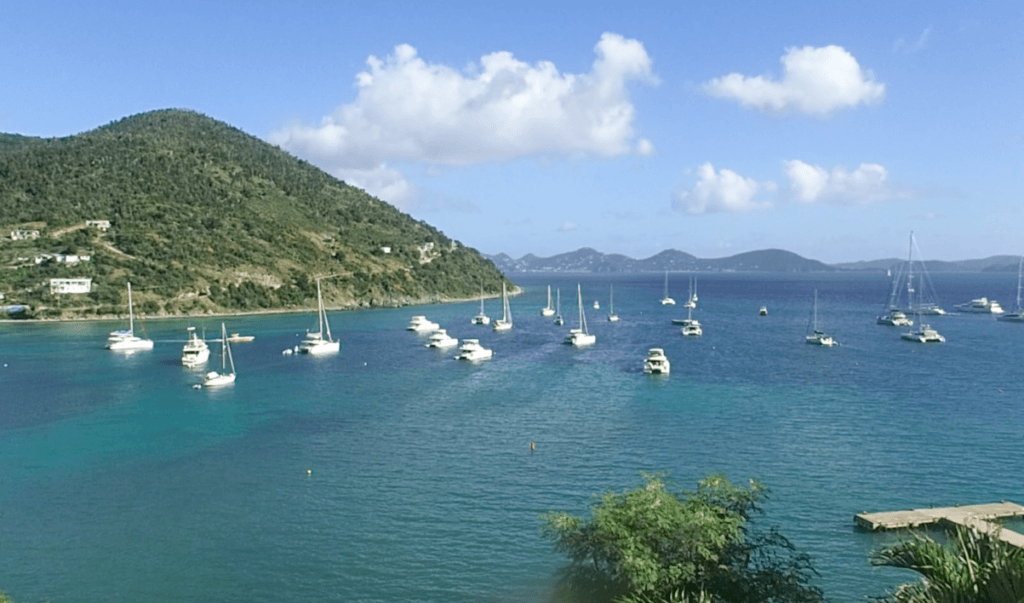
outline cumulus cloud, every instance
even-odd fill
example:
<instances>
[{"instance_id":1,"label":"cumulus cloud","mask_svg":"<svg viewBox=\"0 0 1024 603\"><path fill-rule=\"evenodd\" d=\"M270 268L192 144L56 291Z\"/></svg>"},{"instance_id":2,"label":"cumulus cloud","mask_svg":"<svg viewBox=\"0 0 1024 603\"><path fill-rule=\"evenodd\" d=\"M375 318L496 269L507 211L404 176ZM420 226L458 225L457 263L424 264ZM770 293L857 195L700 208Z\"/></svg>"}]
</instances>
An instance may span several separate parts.
<instances>
[{"instance_id":1,"label":"cumulus cloud","mask_svg":"<svg viewBox=\"0 0 1024 603\"><path fill-rule=\"evenodd\" d=\"M655 152L650 141L638 137L634 128L635 110L627 89L632 82L658 83L652 71L652 62L641 42L612 33L604 33L594 48L596 57L588 74L561 73L553 63L545 61L529 64L515 58L510 52L495 52L482 57L479 62L461 70L424 60L411 45L398 45L387 58L368 57L366 70L356 76L357 97L353 102L342 105L315 125L293 123L271 133L270 141L334 172L351 171L380 171L386 161L406 160L432 164L455 165L549 154L585 154L608 157L632 153L646 155Z\"/></svg>"},{"instance_id":2,"label":"cumulus cloud","mask_svg":"<svg viewBox=\"0 0 1024 603\"><path fill-rule=\"evenodd\" d=\"M889 182L888 172L884 166L871 163L863 163L851 172L843 167L836 167L830 170L798 160L784 161L786 174L789 180L792 198L799 203L812 204L853 205L910 199L913 195L908 191L900 189Z\"/></svg>"},{"instance_id":3,"label":"cumulus cloud","mask_svg":"<svg viewBox=\"0 0 1024 603\"><path fill-rule=\"evenodd\" d=\"M832 45L824 47L789 48L781 59L783 66L783 76L779 81L763 76L746 76L735 72L705 83L704 90L712 96L737 100L743 105L765 111L781 112L791 110L818 116L824 116L836 110L880 101L885 95L885 85L875 81L871 73L862 69L855 58L842 47Z\"/></svg>"},{"instance_id":4,"label":"cumulus cloud","mask_svg":"<svg viewBox=\"0 0 1024 603\"><path fill-rule=\"evenodd\" d=\"M419 193L400 171L381 163L366 167L340 167L330 170L333 175L347 183L362 189L379 198L387 200L398 208L407 209L416 204Z\"/></svg>"},{"instance_id":5,"label":"cumulus cloud","mask_svg":"<svg viewBox=\"0 0 1024 603\"><path fill-rule=\"evenodd\" d=\"M762 191L773 192L778 188L773 181L760 182L727 169L716 170L711 163L706 163L696 168L700 180L691 190L680 189L675 192L673 206L676 210L695 215L718 212L733 213L769 208L773 205L770 201L754 201L755 196Z\"/></svg>"}]
</instances>

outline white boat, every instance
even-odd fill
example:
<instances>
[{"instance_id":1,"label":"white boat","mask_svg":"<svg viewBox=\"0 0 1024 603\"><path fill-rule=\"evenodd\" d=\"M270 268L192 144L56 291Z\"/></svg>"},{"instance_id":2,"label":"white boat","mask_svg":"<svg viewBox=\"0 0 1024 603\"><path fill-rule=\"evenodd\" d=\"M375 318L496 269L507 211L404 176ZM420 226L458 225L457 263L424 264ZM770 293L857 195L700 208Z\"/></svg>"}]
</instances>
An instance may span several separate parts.
<instances>
[{"instance_id":1,"label":"white boat","mask_svg":"<svg viewBox=\"0 0 1024 603\"><path fill-rule=\"evenodd\" d=\"M1013 312L1004 314L997 317L999 321L1016 322L1024 322L1024 304L1022 304L1022 270L1024 270L1024 256L1022 256L1019 263L1017 290L1016 307Z\"/></svg>"},{"instance_id":2,"label":"white boat","mask_svg":"<svg viewBox=\"0 0 1024 603\"><path fill-rule=\"evenodd\" d=\"M598 300L593 301L593 305L594 309L600 309L600 305Z\"/></svg>"},{"instance_id":3,"label":"white boat","mask_svg":"<svg viewBox=\"0 0 1024 603\"><path fill-rule=\"evenodd\" d=\"M915 292L919 295L916 303L914 305L913 268L913 252L916 247L916 242L911 231L910 236L910 251L908 261L907 281L908 303L910 313L920 315L945 315L946 313L936 301L934 291L923 260L919 259L921 275L919 279L920 290ZM920 253L918 249L918 256L920 259Z\"/></svg>"},{"instance_id":4,"label":"white boat","mask_svg":"<svg viewBox=\"0 0 1024 603\"><path fill-rule=\"evenodd\" d=\"M232 343L245 343L254 341L255 336L251 335L242 335L238 333L233 333L228 337L228 341Z\"/></svg>"},{"instance_id":5,"label":"white boat","mask_svg":"<svg viewBox=\"0 0 1024 603\"><path fill-rule=\"evenodd\" d=\"M691 309L696 308L697 303L698 299L696 291L696 278L692 277L690 284L690 292L687 300L683 306Z\"/></svg>"},{"instance_id":6,"label":"white boat","mask_svg":"<svg viewBox=\"0 0 1024 603\"><path fill-rule=\"evenodd\" d=\"M187 327L188 339L183 347L181 361L184 366L189 367L195 367L204 364L208 361L210 355L210 351L208 346L204 340L196 334L195 327Z\"/></svg>"},{"instance_id":7,"label":"white boat","mask_svg":"<svg viewBox=\"0 0 1024 603\"><path fill-rule=\"evenodd\" d=\"M551 288L548 284L547 291L547 305L540 312L541 316L546 317L550 317L555 315L555 309L552 304Z\"/></svg>"},{"instance_id":8,"label":"white boat","mask_svg":"<svg viewBox=\"0 0 1024 603\"><path fill-rule=\"evenodd\" d=\"M827 335L819 329L817 317L817 291L815 288L814 296L813 317L810 326L812 332L805 336L805 342L809 344L830 347L838 344L832 337Z\"/></svg>"},{"instance_id":9,"label":"white boat","mask_svg":"<svg viewBox=\"0 0 1024 603\"><path fill-rule=\"evenodd\" d=\"M501 319L495 320L492 326L495 331L503 331L512 330L513 324L510 307L507 294L507 290L504 281L502 286L503 308L503 315Z\"/></svg>"},{"instance_id":10,"label":"white boat","mask_svg":"<svg viewBox=\"0 0 1024 603\"><path fill-rule=\"evenodd\" d=\"M471 320L471 324L479 325L483 325L485 326L490 324L490 318L485 314L484 303L484 294L482 286L481 288L480 313Z\"/></svg>"},{"instance_id":11,"label":"white boat","mask_svg":"<svg viewBox=\"0 0 1024 603\"><path fill-rule=\"evenodd\" d=\"M876 324L888 326L912 326L913 322L899 307L899 297L901 290L900 284L901 282L902 270L899 270L895 278L892 278L892 284L886 308L886 313L876 317ZM886 273L891 276L891 269Z\"/></svg>"},{"instance_id":12,"label":"white boat","mask_svg":"<svg viewBox=\"0 0 1024 603\"><path fill-rule=\"evenodd\" d=\"M205 387L216 387L228 385L234 383L236 379L236 374L234 365L224 323L222 323L222 335L221 339L222 347L221 356L222 372L212 371L208 372L205 377L202 385ZM226 372L230 365L230 373Z\"/></svg>"},{"instance_id":13,"label":"white boat","mask_svg":"<svg viewBox=\"0 0 1024 603\"><path fill-rule=\"evenodd\" d=\"M426 333L435 331L439 329L439 324L428 320L424 315L416 315L411 318L409 323L406 328L408 330L420 333Z\"/></svg>"},{"instance_id":14,"label":"white boat","mask_svg":"<svg viewBox=\"0 0 1024 603\"><path fill-rule=\"evenodd\" d=\"M320 279L317 279L318 297L318 331L314 332L307 331L305 338L298 346L298 352L313 355L320 355L332 353L338 353L340 350L340 341L332 338L325 308L323 303L321 290Z\"/></svg>"},{"instance_id":15,"label":"white boat","mask_svg":"<svg viewBox=\"0 0 1024 603\"><path fill-rule=\"evenodd\" d=\"M986 297L981 297L966 303L956 305L955 308L960 311L969 313L1000 314L1004 314L1004 311L998 301L990 300Z\"/></svg>"},{"instance_id":16,"label":"white boat","mask_svg":"<svg viewBox=\"0 0 1024 603\"><path fill-rule=\"evenodd\" d=\"M571 329L569 333L565 338L564 343L576 346L590 345L596 343L596 336L588 333L584 312L580 286L578 283L578 299L579 321L579 328Z\"/></svg>"},{"instance_id":17,"label":"white boat","mask_svg":"<svg viewBox=\"0 0 1024 603\"><path fill-rule=\"evenodd\" d=\"M619 322L619 316L615 313L614 308L614 293L613 286L610 286L610 298L608 320L610 322Z\"/></svg>"},{"instance_id":18,"label":"white boat","mask_svg":"<svg viewBox=\"0 0 1024 603\"><path fill-rule=\"evenodd\" d=\"M668 272L666 269L665 275L664 292L663 297L661 300L661 305L675 305L675 300L668 296Z\"/></svg>"},{"instance_id":19,"label":"white boat","mask_svg":"<svg viewBox=\"0 0 1024 603\"><path fill-rule=\"evenodd\" d=\"M435 348L446 348L458 345L458 340L448 335L445 329L439 329L430 335L426 347Z\"/></svg>"},{"instance_id":20,"label":"white boat","mask_svg":"<svg viewBox=\"0 0 1024 603\"><path fill-rule=\"evenodd\" d=\"M456 358L460 360L474 361L488 359L492 357L493 351L489 349L483 348L480 344L478 339L464 339L459 349L459 354Z\"/></svg>"},{"instance_id":21,"label":"white boat","mask_svg":"<svg viewBox=\"0 0 1024 603\"><path fill-rule=\"evenodd\" d=\"M115 351L128 351L149 350L153 348L154 344L152 340L136 336L134 333L134 319L131 288L130 282L127 283L129 316L129 328L125 331L114 331L109 334L106 348Z\"/></svg>"},{"instance_id":22,"label":"white boat","mask_svg":"<svg viewBox=\"0 0 1024 603\"><path fill-rule=\"evenodd\" d=\"M666 375L670 373L670 363L664 353L663 349L659 348L650 348L648 354L644 361L643 369L646 374L659 374Z\"/></svg>"},{"instance_id":23,"label":"white boat","mask_svg":"<svg viewBox=\"0 0 1024 603\"><path fill-rule=\"evenodd\" d=\"M561 314L560 307L560 288L556 290L556 305L557 313L554 322L556 325L561 326L564 324L564 320Z\"/></svg>"},{"instance_id":24,"label":"white boat","mask_svg":"<svg viewBox=\"0 0 1024 603\"><path fill-rule=\"evenodd\" d=\"M901 339L923 343L930 343L934 342L941 343L946 341L944 336L938 333L937 331L921 320L921 314L919 310L915 317L918 327L911 331L901 334Z\"/></svg>"},{"instance_id":25,"label":"white boat","mask_svg":"<svg viewBox=\"0 0 1024 603\"><path fill-rule=\"evenodd\" d=\"M698 320L692 318L692 307L688 307L688 317L680 322L682 325L681 334L685 336L702 336L702 328Z\"/></svg>"},{"instance_id":26,"label":"white boat","mask_svg":"<svg viewBox=\"0 0 1024 603\"><path fill-rule=\"evenodd\" d=\"M762 305L759 310L759 315L762 316L766 316L768 315L768 311L766 305Z\"/></svg>"}]
</instances>

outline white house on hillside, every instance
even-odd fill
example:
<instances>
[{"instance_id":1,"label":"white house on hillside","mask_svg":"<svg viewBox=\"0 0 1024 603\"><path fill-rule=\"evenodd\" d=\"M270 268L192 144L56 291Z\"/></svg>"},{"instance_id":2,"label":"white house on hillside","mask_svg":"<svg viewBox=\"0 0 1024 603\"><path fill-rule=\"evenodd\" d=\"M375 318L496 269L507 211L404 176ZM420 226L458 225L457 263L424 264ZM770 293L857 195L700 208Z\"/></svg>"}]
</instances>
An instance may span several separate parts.
<instances>
[{"instance_id":1,"label":"white house on hillside","mask_svg":"<svg viewBox=\"0 0 1024 603\"><path fill-rule=\"evenodd\" d=\"M91 292L91 278L78 278L70 279L52 278L50 281L50 290L51 294L84 294Z\"/></svg>"}]
</instances>

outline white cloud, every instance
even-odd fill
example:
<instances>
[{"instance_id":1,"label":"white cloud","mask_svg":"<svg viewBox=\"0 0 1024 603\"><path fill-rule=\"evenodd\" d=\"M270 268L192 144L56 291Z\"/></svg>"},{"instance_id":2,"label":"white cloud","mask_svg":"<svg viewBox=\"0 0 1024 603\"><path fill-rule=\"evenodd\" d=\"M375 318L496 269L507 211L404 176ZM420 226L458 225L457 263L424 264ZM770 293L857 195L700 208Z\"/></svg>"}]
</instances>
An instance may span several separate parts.
<instances>
[{"instance_id":1,"label":"white cloud","mask_svg":"<svg viewBox=\"0 0 1024 603\"><path fill-rule=\"evenodd\" d=\"M674 209L695 215L717 212L732 213L770 208L774 205L769 201L754 201L754 197L761 191L773 192L778 188L773 181L759 182L727 169L716 170L710 162L697 167L699 181L692 190L680 189L675 192L673 203Z\"/></svg>"},{"instance_id":2,"label":"white cloud","mask_svg":"<svg viewBox=\"0 0 1024 603\"><path fill-rule=\"evenodd\" d=\"M332 175L377 197L386 200L401 209L407 209L416 203L418 195L417 191L399 170L389 167L383 163L368 167L341 167L331 170Z\"/></svg>"},{"instance_id":3,"label":"white cloud","mask_svg":"<svg viewBox=\"0 0 1024 603\"><path fill-rule=\"evenodd\" d=\"M524 63L508 52L494 52L463 71L423 60L412 46L400 45L386 58L369 57L366 70L356 76L358 93L355 101L340 106L317 125L292 124L270 134L270 141L335 172L347 170L379 170L386 161L403 160L452 165L547 154L587 154L610 157L631 153L650 154L654 149L650 141L638 138L634 128L635 110L629 98L628 85L633 82L656 83L651 61L641 42L605 32L595 47L596 57L588 74L561 73L552 62Z\"/></svg>"},{"instance_id":4,"label":"white cloud","mask_svg":"<svg viewBox=\"0 0 1024 603\"><path fill-rule=\"evenodd\" d=\"M851 172L843 167L836 167L830 170L798 160L784 161L787 176L790 182L790 189L793 199L799 203L810 204L851 205L910 199L913 195L908 191L896 187L889 182L887 169L880 164L863 163Z\"/></svg>"},{"instance_id":5,"label":"white cloud","mask_svg":"<svg viewBox=\"0 0 1024 603\"><path fill-rule=\"evenodd\" d=\"M783 66L782 80L774 80L764 76L745 76L736 72L704 83L704 91L714 96L737 100L743 105L765 111L781 111L792 110L813 115L824 116L836 110L879 101L885 96L885 85L875 81L872 74L862 69L855 58L842 47L833 45L824 47L789 48L781 59Z\"/></svg>"}]
</instances>

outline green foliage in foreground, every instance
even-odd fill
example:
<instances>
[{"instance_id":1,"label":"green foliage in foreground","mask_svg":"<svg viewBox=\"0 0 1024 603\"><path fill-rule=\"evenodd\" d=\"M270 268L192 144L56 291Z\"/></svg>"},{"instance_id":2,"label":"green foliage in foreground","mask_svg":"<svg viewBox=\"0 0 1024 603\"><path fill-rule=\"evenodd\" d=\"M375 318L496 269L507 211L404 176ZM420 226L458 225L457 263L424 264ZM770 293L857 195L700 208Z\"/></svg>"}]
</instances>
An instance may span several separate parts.
<instances>
[{"instance_id":1,"label":"green foliage in foreground","mask_svg":"<svg viewBox=\"0 0 1024 603\"><path fill-rule=\"evenodd\" d=\"M912 570L922 575L921 581L899 586L889 600L900 603L1024 603L1024 551L1000 540L997 535L958 526L951 534L946 545L924 535L915 535L911 538L883 548L873 553L871 559L872 564Z\"/></svg>"},{"instance_id":2,"label":"green foliage in foreground","mask_svg":"<svg viewBox=\"0 0 1024 603\"><path fill-rule=\"evenodd\" d=\"M722 476L711 476L699 482L697 492L671 491L661 477L644 474L645 483L619 493L608 491L592 507L590 520L560 512L545 515L544 535L554 542L556 550L566 554L571 562L565 573L565 589L582 599L641 603L667 601L715 603L735 603L777 602L812 603L824 600L821 590L809 583L816 573L807 554L798 553L788 540L775 530L759 531L750 520L768 494L764 486L752 480L747 488L733 485Z\"/></svg>"}]
</instances>

